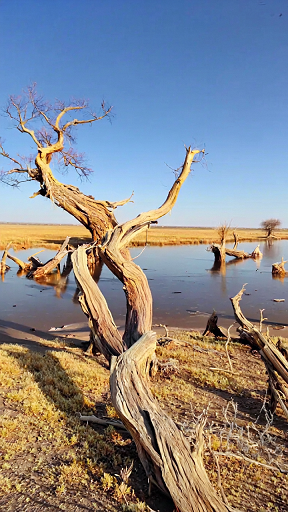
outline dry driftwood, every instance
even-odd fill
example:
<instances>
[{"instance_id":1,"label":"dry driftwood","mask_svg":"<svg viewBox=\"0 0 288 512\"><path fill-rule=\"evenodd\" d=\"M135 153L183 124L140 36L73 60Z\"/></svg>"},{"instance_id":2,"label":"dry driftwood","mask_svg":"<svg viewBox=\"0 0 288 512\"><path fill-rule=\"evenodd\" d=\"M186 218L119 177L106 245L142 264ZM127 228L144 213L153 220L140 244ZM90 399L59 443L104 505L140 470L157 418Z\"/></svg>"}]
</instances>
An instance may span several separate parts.
<instances>
[{"instance_id":1,"label":"dry driftwood","mask_svg":"<svg viewBox=\"0 0 288 512\"><path fill-rule=\"evenodd\" d=\"M286 275L287 275L287 271L286 271L284 266L287 262L288 260L284 261L283 256L281 262L279 262L272 264L272 274L278 276L282 277Z\"/></svg>"},{"instance_id":2,"label":"dry driftwood","mask_svg":"<svg viewBox=\"0 0 288 512\"><path fill-rule=\"evenodd\" d=\"M67 255L69 250L68 247L67 248L70 239L71 238L67 236L61 247L55 256L55 257L50 260L43 265L37 267L33 273L33 275L34 279L38 279L43 277L53 272L54 268L58 266L61 260Z\"/></svg>"},{"instance_id":3,"label":"dry driftwood","mask_svg":"<svg viewBox=\"0 0 288 512\"><path fill-rule=\"evenodd\" d=\"M251 258L255 259L263 257L262 256L262 254L260 250L258 245L251 254L244 251L240 251L235 249L230 249L223 245L216 244L212 244L210 248L210 249L213 253L215 258L215 263L221 262L224 263L225 261L225 255L230 256L240 260ZM234 246L235 248L235 243Z\"/></svg>"},{"instance_id":4,"label":"dry driftwood","mask_svg":"<svg viewBox=\"0 0 288 512\"><path fill-rule=\"evenodd\" d=\"M154 356L156 345L156 334L150 331L144 335L132 347L117 358L112 357L110 383L112 402L123 423L132 435L136 444L139 456L150 482L154 483L166 494L170 494L178 510L182 512L199 512L226 511L231 510L229 506L225 505L217 495L208 478L202 462L203 442L201 426L197 433L197 439L193 452L188 441L172 420L161 408L149 389L149 372Z\"/></svg>"},{"instance_id":5,"label":"dry driftwood","mask_svg":"<svg viewBox=\"0 0 288 512\"><path fill-rule=\"evenodd\" d=\"M285 415L288 420L288 410L285 401L288 397L288 390L285 385L288 385L288 362L284 356L269 338L264 336L249 320L247 320L241 310L239 303L245 290L245 284L238 294L230 299L233 307L235 317L240 326L240 335L249 341L252 345L258 349L265 364L269 379L269 390L271 397L270 407L272 412L274 412L278 401ZM279 379L279 375L282 378L285 384Z\"/></svg>"},{"instance_id":6,"label":"dry driftwood","mask_svg":"<svg viewBox=\"0 0 288 512\"><path fill-rule=\"evenodd\" d=\"M12 260L12 261L18 265L20 270L27 271L31 269L31 262L27 263L24 262L18 258L7 253L7 257Z\"/></svg>"},{"instance_id":7,"label":"dry driftwood","mask_svg":"<svg viewBox=\"0 0 288 512\"><path fill-rule=\"evenodd\" d=\"M6 264L6 260L8 253L8 251L11 245L11 243L12 242L8 243L3 253L2 258L0 262L0 272L3 276L7 270L8 271L11 268Z\"/></svg>"},{"instance_id":8,"label":"dry driftwood","mask_svg":"<svg viewBox=\"0 0 288 512\"><path fill-rule=\"evenodd\" d=\"M255 259L259 259L262 258L263 255L259 248L260 246L258 245L251 254L251 258Z\"/></svg>"}]
</instances>

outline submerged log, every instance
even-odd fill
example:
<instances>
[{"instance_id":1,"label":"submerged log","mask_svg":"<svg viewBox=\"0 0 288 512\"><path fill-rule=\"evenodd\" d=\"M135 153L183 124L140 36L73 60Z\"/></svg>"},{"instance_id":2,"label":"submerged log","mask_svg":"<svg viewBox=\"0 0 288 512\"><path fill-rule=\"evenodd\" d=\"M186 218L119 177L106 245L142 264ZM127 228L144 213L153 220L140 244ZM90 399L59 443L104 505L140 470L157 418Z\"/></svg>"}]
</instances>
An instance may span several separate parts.
<instances>
[{"instance_id":1,"label":"submerged log","mask_svg":"<svg viewBox=\"0 0 288 512\"><path fill-rule=\"evenodd\" d=\"M244 251L240 251L226 248L225 250L225 254L228 256L231 256L236 258L237 259L244 259L252 257L250 256L252 255Z\"/></svg>"},{"instance_id":2,"label":"submerged log","mask_svg":"<svg viewBox=\"0 0 288 512\"><path fill-rule=\"evenodd\" d=\"M283 276L287 275L287 271L286 271L284 266L287 262L288 260L284 261L283 256L281 262L279 262L272 264L272 274L274 275L283 277Z\"/></svg>"},{"instance_id":3,"label":"submerged log","mask_svg":"<svg viewBox=\"0 0 288 512\"><path fill-rule=\"evenodd\" d=\"M208 478L202 460L203 449L204 445L201 426L197 431L195 447L192 452L189 442L168 415L161 408L149 389L149 372L154 356L156 345L156 333L148 332L141 337L132 347L117 358L112 358L111 366L110 383L112 402L123 423L132 435L137 448L138 454L150 482L155 484L162 492L171 496L179 512L219 512L231 510L229 506L225 505L217 495Z\"/></svg>"},{"instance_id":4,"label":"submerged log","mask_svg":"<svg viewBox=\"0 0 288 512\"><path fill-rule=\"evenodd\" d=\"M230 249L223 245L216 244L212 244L210 248L210 249L213 253L215 257L215 262L216 264L220 262L224 263L225 261L225 255L230 256L240 260L251 258L257 259L262 257L262 254L260 250L258 245L251 254L244 251L240 251L235 249ZM235 248L235 243L234 246Z\"/></svg>"}]
</instances>

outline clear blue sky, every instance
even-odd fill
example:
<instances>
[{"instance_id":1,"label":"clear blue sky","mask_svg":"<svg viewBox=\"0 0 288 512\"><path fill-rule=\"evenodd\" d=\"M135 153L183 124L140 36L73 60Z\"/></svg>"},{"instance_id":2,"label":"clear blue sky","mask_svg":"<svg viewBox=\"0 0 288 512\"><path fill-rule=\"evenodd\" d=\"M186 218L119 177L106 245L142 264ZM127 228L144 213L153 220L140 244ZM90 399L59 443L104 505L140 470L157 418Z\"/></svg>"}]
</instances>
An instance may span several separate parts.
<instances>
[{"instance_id":1,"label":"clear blue sky","mask_svg":"<svg viewBox=\"0 0 288 512\"><path fill-rule=\"evenodd\" d=\"M115 107L112 123L104 121L78 129L78 149L85 152L94 172L89 182L80 182L74 172L57 179L77 185L85 192L99 199L118 200L125 198L134 190L134 203L117 210L115 215L121 221L162 203L173 181L173 173L165 163L174 168L180 167L185 155L184 145L205 146L207 153L207 166L197 165L182 190L173 212L159 222L164 225L214 226L224 221L236 226L258 227L262 219L273 217L281 219L283 227L288 227L287 191L288 139L288 0L81 0L24 0L0 0L0 38L1 56L0 105L5 106L9 94L19 94L29 84L37 82L39 92L49 99L88 98L96 108L103 98ZM29 183L16 190L0 185L0 221L74 222L72 218L43 197L29 198L38 188L36 183ZM10 153L29 154L34 150L30 137L14 132L5 117L0 116L0 133ZM7 168L5 160L0 159L0 168Z\"/></svg>"}]
</instances>

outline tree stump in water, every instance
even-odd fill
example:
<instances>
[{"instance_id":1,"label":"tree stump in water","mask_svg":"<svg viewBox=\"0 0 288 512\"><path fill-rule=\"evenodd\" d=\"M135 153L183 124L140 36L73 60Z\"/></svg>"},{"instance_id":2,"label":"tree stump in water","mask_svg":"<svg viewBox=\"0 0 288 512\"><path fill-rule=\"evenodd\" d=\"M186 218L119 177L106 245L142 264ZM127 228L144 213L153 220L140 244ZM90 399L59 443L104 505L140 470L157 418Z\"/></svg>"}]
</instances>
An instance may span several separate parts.
<instances>
[{"instance_id":1,"label":"tree stump in water","mask_svg":"<svg viewBox=\"0 0 288 512\"><path fill-rule=\"evenodd\" d=\"M288 260L284 261L283 256L281 262L279 262L272 264L272 274L278 276L284 277L287 273L284 266L287 262Z\"/></svg>"}]
</instances>

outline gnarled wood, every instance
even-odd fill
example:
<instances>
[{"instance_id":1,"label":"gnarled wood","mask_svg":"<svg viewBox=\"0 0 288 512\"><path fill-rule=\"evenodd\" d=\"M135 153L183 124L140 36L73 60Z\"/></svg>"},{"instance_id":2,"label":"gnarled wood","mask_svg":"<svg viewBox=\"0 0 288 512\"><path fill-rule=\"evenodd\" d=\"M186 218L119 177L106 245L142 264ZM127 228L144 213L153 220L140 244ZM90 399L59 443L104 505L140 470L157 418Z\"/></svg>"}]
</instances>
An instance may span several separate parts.
<instances>
[{"instance_id":1,"label":"gnarled wood","mask_svg":"<svg viewBox=\"0 0 288 512\"><path fill-rule=\"evenodd\" d=\"M11 241L10 243L8 243L3 253L2 258L0 262L0 272L2 275L6 274L4 273L10 269L9 265L6 264L6 260L8 253L8 251L11 245Z\"/></svg>"},{"instance_id":2,"label":"gnarled wood","mask_svg":"<svg viewBox=\"0 0 288 512\"><path fill-rule=\"evenodd\" d=\"M151 330L152 322L152 297L149 285L146 277L139 266L132 261L128 261L123 255L123 251L135 236L149 226L151 222L155 221L169 212L175 204L182 185L187 178L191 170L191 166L196 155L203 152L203 150L192 150L189 147L186 151L186 157L181 172L171 188L165 201L159 208L142 213L133 219L115 227L111 232L108 232L102 244L99 248L100 255L106 265L123 284L123 288L126 295L127 309L124 338L125 345L129 347L141 337L146 332Z\"/></svg>"},{"instance_id":3,"label":"gnarled wood","mask_svg":"<svg viewBox=\"0 0 288 512\"><path fill-rule=\"evenodd\" d=\"M87 262L87 256L86 252L87 246L80 246L72 255L73 268L76 280L81 293L79 300L83 311L89 319L89 325L93 333L95 342L101 353L103 353L107 360L110 361L111 356L121 354L123 350L123 345L122 340L108 307L107 303L97 284L93 279L88 269Z\"/></svg>"},{"instance_id":4,"label":"gnarled wood","mask_svg":"<svg viewBox=\"0 0 288 512\"><path fill-rule=\"evenodd\" d=\"M235 317L240 326L240 332L243 337L249 341L252 345L258 349L265 364L269 379L269 391L271 395L271 409L273 413L278 402L279 402L286 417L288 420L288 409L281 396L281 392L288 398L288 390L279 379L279 375L283 379L287 386L288 384L288 362L284 356L280 351L268 337L266 337L248 320L246 318L241 310L239 303L245 290L245 284L238 294L234 297L230 299L233 307Z\"/></svg>"},{"instance_id":5,"label":"gnarled wood","mask_svg":"<svg viewBox=\"0 0 288 512\"><path fill-rule=\"evenodd\" d=\"M7 253L7 257L10 259L20 267L18 268L26 272L27 270L28 272L31 268L32 263L31 262L27 263L24 262L18 258Z\"/></svg>"},{"instance_id":6,"label":"gnarled wood","mask_svg":"<svg viewBox=\"0 0 288 512\"><path fill-rule=\"evenodd\" d=\"M233 249L234 250L236 250L239 242L239 236L236 231L233 231L234 244Z\"/></svg>"},{"instance_id":7,"label":"gnarled wood","mask_svg":"<svg viewBox=\"0 0 288 512\"><path fill-rule=\"evenodd\" d=\"M113 404L123 423L133 436L139 456L150 482L155 483L165 494L170 494L179 512L219 512L231 510L229 506L225 505L217 495L208 478L202 462L203 441L201 428L199 429L195 446L192 452L189 442L167 414L161 408L149 389L149 372L156 348L156 333L148 332L139 339L132 347L117 358L112 358L110 381L111 396Z\"/></svg>"},{"instance_id":8,"label":"gnarled wood","mask_svg":"<svg viewBox=\"0 0 288 512\"><path fill-rule=\"evenodd\" d=\"M78 286L81 291L80 302L83 311L89 318L89 324L98 348L111 363L110 385L113 404L135 440L140 458L150 481L155 483L164 493L170 494L180 512L222 512L230 510L218 497L207 477L202 460L203 441L200 431L192 454L189 443L174 423L160 408L157 401L152 395L148 387L148 375L155 359L156 336L153 332L140 333L152 323L152 297L146 277L140 268L132 261L127 261L123 255L123 250L136 233L147 228L148 224L168 212L176 201L180 188L190 171L190 166L197 151L192 151L188 148L182 171L170 191L166 200L160 208L139 215L136 219L115 227L112 232L108 232L102 244L98 248L102 260L124 284L127 301L127 311L125 332L122 340L103 296L87 267L87 253L92 247L79 247L72 255L73 267Z\"/></svg>"},{"instance_id":9,"label":"gnarled wood","mask_svg":"<svg viewBox=\"0 0 288 512\"><path fill-rule=\"evenodd\" d=\"M287 275L287 271L286 271L284 266L287 262L288 260L284 261L283 256L281 262L279 262L272 264L272 273L274 276L278 276L283 277L286 275Z\"/></svg>"},{"instance_id":10,"label":"gnarled wood","mask_svg":"<svg viewBox=\"0 0 288 512\"><path fill-rule=\"evenodd\" d=\"M61 247L55 256L55 257L50 260L43 265L38 267L34 272L33 275L34 279L39 279L53 272L54 268L58 266L61 260L67 255L69 250L68 247L67 248L70 239L71 238L67 236Z\"/></svg>"},{"instance_id":11,"label":"gnarled wood","mask_svg":"<svg viewBox=\"0 0 288 512\"><path fill-rule=\"evenodd\" d=\"M256 259L261 259L263 255L261 251L260 250L260 245L258 245L253 251L251 254L251 258Z\"/></svg>"},{"instance_id":12,"label":"gnarled wood","mask_svg":"<svg viewBox=\"0 0 288 512\"><path fill-rule=\"evenodd\" d=\"M258 245L251 254L244 251L240 251L235 249L230 249L225 246L226 245L220 244L222 245L216 244L212 244L210 248L210 249L213 253L215 257L215 263L224 263L225 261L225 255L230 256L240 260L251 258L257 259L262 257L262 254L260 250ZM235 248L235 243L234 246Z\"/></svg>"}]
</instances>

